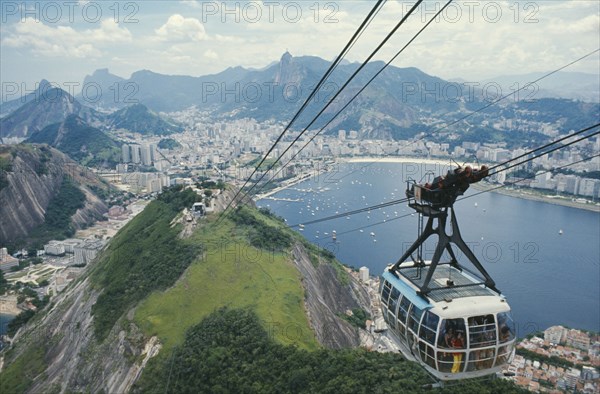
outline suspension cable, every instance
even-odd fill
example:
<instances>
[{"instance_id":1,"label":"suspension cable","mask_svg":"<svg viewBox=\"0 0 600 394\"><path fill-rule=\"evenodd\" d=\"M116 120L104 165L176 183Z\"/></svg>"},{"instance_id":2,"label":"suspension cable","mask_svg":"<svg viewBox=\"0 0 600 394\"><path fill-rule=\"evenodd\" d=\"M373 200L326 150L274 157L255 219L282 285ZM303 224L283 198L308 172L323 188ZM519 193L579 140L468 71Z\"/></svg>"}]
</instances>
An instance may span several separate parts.
<instances>
[{"instance_id":1,"label":"suspension cable","mask_svg":"<svg viewBox=\"0 0 600 394\"><path fill-rule=\"evenodd\" d=\"M258 189L254 194L257 194L270 182L291 162L334 120L374 81L401 53L424 31L453 0L449 0L403 47L373 76L366 83L336 114L314 135L282 166L281 166L277 172ZM290 147L299 140L303 133L301 133L292 143ZM333 101L337 96L337 95L331 100ZM317 115L318 118L322 112ZM338 94L342 91L340 90Z\"/></svg>"},{"instance_id":2,"label":"suspension cable","mask_svg":"<svg viewBox=\"0 0 600 394\"><path fill-rule=\"evenodd\" d=\"M525 177L510 183L501 185L488 189L480 191L471 195L462 197L456 200L458 202L467 199L489 192L517 184L544 174L554 172L589 160L600 157L600 153L595 155L586 157L580 160L557 167L536 173L535 175ZM336 237L350 233L378 226L411 216L415 215L415 212L406 214L370 224L365 226L357 227L352 229L337 233ZM326 237L327 239L332 237Z\"/></svg>"},{"instance_id":3,"label":"suspension cable","mask_svg":"<svg viewBox=\"0 0 600 394\"><path fill-rule=\"evenodd\" d=\"M339 64L343 58L352 47L372 20L379 12L382 6L388 0L378 0L365 19L353 35L344 48L327 70L315 88L309 95L307 99L272 145L265 155L242 186L236 193L224 210L224 214L235 201L237 197L265 161L269 155L274 149L276 145L280 142L282 138L306 107L325 81Z\"/></svg>"},{"instance_id":4,"label":"suspension cable","mask_svg":"<svg viewBox=\"0 0 600 394\"><path fill-rule=\"evenodd\" d=\"M563 66L540 77L534 81L528 82L515 91L505 95L494 101L469 113L457 120L438 128L426 130L424 135L402 146L401 148L406 148L424 139L427 134L435 132L439 132L484 110L511 96L548 77L592 55L600 50L599 48ZM388 155L385 155L377 160L375 160L347 174L339 179L343 179L353 174L358 171L368 167L376 163ZM314 138L314 137L302 148L303 150ZM290 162L288 161L283 167L287 166ZM274 179L271 177L267 183ZM279 172L281 172L280 168Z\"/></svg>"},{"instance_id":5,"label":"suspension cable","mask_svg":"<svg viewBox=\"0 0 600 394\"><path fill-rule=\"evenodd\" d=\"M323 108L303 130L269 167L261 176L257 181L244 195L241 199L242 200L251 193L251 192L277 163L282 159L285 154L298 140L308 129L312 125L313 125L320 116L341 93L357 75L379 51L404 23L412 13L416 10L423 0L418 0L384 39L351 76Z\"/></svg>"}]
</instances>

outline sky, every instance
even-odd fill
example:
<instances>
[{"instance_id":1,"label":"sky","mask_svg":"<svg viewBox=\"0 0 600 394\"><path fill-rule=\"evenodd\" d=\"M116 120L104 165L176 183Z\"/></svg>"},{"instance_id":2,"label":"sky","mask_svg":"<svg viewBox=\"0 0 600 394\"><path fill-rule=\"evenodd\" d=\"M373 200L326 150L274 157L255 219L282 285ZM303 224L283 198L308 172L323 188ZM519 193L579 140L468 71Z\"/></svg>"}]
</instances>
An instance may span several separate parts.
<instances>
[{"instance_id":1,"label":"sky","mask_svg":"<svg viewBox=\"0 0 600 394\"><path fill-rule=\"evenodd\" d=\"M126 78L136 71L145 69L164 74L197 76L217 73L231 66L261 68L279 60L286 49L294 56L312 55L331 60L335 58L374 5L375 0L299 1L43 1L29 2L0 0L0 78L3 98L7 87L30 90L43 78L57 85L81 84L85 76L101 68L108 68L111 73ZM454 1L393 64L398 67L416 67L431 75L447 79L461 78L466 81L480 81L498 76L554 70L600 47L600 4L597 0L507 1L467 1ZM389 0L345 59L354 62L364 60L415 2ZM374 58L386 61L414 35L444 2L426 0ZM600 51L565 70L597 74L600 67Z\"/></svg>"}]
</instances>

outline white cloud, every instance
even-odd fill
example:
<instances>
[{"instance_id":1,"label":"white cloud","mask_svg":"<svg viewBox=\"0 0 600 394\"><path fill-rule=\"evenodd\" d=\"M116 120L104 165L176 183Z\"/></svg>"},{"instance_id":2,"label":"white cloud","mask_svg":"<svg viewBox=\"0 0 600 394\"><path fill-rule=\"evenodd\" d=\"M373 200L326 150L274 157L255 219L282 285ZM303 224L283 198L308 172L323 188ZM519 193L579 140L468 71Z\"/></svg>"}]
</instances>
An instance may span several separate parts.
<instances>
[{"instance_id":1,"label":"white cloud","mask_svg":"<svg viewBox=\"0 0 600 394\"><path fill-rule=\"evenodd\" d=\"M583 18L568 26L566 28L569 32L576 33L591 33L600 34L600 15L589 15Z\"/></svg>"},{"instance_id":2,"label":"white cloud","mask_svg":"<svg viewBox=\"0 0 600 394\"><path fill-rule=\"evenodd\" d=\"M201 6L200 2L193 0L181 0L180 3L190 7L193 8L197 9L201 8Z\"/></svg>"},{"instance_id":3,"label":"white cloud","mask_svg":"<svg viewBox=\"0 0 600 394\"><path fill-rule=\"evenodd\" d=\"M173 14L168 19L166 23L159 28L155 30L157 37L162 41L200 41L206 39L207 37L205 29L202 23L197 18L186 18L179 14Z\"/></svg>"},{"instance_id":4,"label":"white cloud","mask_svg":"<svg viewBox=\"0 0 600 394\"><path fill-rule=\"evenodd\" d=\"M69 26L50 26L31 18L26 18L23 22L15 24L9 32L8 36L1 41L3 45L16 48L29 48L34 54L46 56L70 56L78 58L91 57L98 57L102 55L102 51L96 46L102 46L108 43L123 42L131 42L132 36L128 28L122 28L111 19L104 20L97 29L89 29L78 31Z\"/></svg>"},{"instance_id":5,"label":"white cloud","mask_svg":"<svg viewBox=\"0 0 600 394\"><path fill-rule=\"evenodd\" d=\"M204 57L210 59L216 60L220 58L219 57L218 54L214 51L210 49L204 52Z\"/></svg>"},{"instance_id":6,"label":"white cloud","mask_svg":"<svg viewBox=\"0 0 600 394\"><path fill-rule=\"evenodd\" d=\"M73 24L46 24L28 20L23 23L9 23L0 25L2 77L38 80L52 72L65 80L81 69L88 73L94 68L117 64L122 75L146 68L166 74L203 75L219 72L232 65L259 68L279 59L286 48L295 56L313 55L330 60L336 56L373 6L368 2L337 2L338 7L333 15L337 23L325 23L325 18L333 13L321 3L317 20L315 16L314 2L296 2L303 7L302 18L295 24L284 19L283 5L275 6L270 16L264 4L262 18L257 23L243 18L237 23L230 14L224 23L221 15L214 15L203 22L202 14L195 8L203 2L145 2L136 16L140 23L116 24L110 21L80 27L77 21ZM496 23L487 22L482 13L485 3L479 3L469 15L466 0L455 1L462 10L460 21L450 22L453 12L429 26L393 64L398 67L417 67L427 73L445 78L461 77L470 81L477 81L501 75L546 71L562 66L600 46L598 1L556 1L516 2L509 0L489 1L502 7L502 19ZM409 3L404 0L388 0L385 7L353 47L346 58L352 62L364 60L404 14ZM386 61L408 41L423 25L423 16L430 17L433 4L428 4L427 12L417 11L374 59ZM595 55L574 65L567 70L597 73L599 57ZM113 17L112 11L107 9L105 17ZM528 17L534 17L538 22L529 23ZM23 66L23 62L29 62L29 70ZM43 56L57 56L51 60ZM494 14L490 8L488 18ZM235 6L230 2L228 10Z\"/></svg>"}]
</instances>

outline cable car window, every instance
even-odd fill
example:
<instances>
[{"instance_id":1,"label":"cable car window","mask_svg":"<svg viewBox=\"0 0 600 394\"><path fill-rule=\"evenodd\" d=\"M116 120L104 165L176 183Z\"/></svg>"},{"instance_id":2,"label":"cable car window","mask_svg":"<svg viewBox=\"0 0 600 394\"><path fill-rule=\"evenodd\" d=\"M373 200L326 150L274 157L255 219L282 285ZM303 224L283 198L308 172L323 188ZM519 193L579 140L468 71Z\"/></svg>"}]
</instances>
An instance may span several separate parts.
<instances>
[{"instance_id":1,"label":"cable car window","mask_svg":"<svg viewBox=\"0 0 600 394\"><path fill-rule=\"evenodd\" d=\"M486 349L482 349L471 351L469 355L469 362L467 366L467 371L471 371L487 369L492 368L494 360L495 354L495 348L488 348Z\"/></svg>"},{"instance_id":2,"label":"cable car window","mask_svg":"<svg viewBox=\"0 0 600 394\"><path fill-rule=\"evenodd\" d=\"M469 343L471 348L476 348L494 346L496 345L496 326L494 316L490 314L488 315L470 317L468 320L469 332Z\"/></svg>"},{"instance_id":3,"label":"cable car window","mask_svg":"<svg viewBox=\"0 0 600 394\"><path fill-rule=\"evenodd\" d=\"M381 302L385 305L387 306L387 304L390 292L390 283L386 281L385 280L383 286L382 291Z\"/></svg>"},{"instance_id":4,"label":"cable car window","mask_svg":"<svg viewBox=\"0 0 600 394\"><path fill-rule=\"evenodd\" d=\"M391 292L391 296L389 302L389 309L392 314L395 314L399 296L401 295L398 289L394 287Z\"/></svg>"},{"instance_id":5,"label":"cable car window","mask_svg":"<svg viewBox=\"0 0 600 394\"><path fill-rule=\"evenodd\" d=\"M438 371L446 373L450 373L453 367L454 362L453 361L453 356L451 352L450 351L444 352L446 351L439 351L438 349L437 353Z\"/></svg>"},{"instance_id":6,"label":"cable car window","mask_svg":"<svg viewBox=\"0 0 600 394\"><path fill-rule=\"evenodd\" d=\"M507 344L509 345L502 346L498 348L498 356L496 362L496 366L502 365L508 362L508 360L512 352L513 348L513 344Z\"/></svg>"},{"instance_id":7,"label":"cable car window","mask_svg":"<svg viewBox=\"0 0 600 394\"><path fill-rule=\"evenodd\" d=\"M464 320L465 319L459 318L457 319L446 319L442 320L442 324L440 326L440 332L438 338L438 347L447 349L452 348L456 348L460 344L457 340L460 333L462 344L461 348L466 348L466 340L465 334L466 332Z\"/></svg>"},{"instance_id":8,"label":"cable car window","mask_svg":"<svg viewBox=\"0 0 600 394\"><path fill-rule=\"evenodd\" d=\"M407 314L411 304L407 297L403 297L400 303L400 306L398 312L398 317L399 321L403 324L407 324L406 323Z\"/></svg>"},{"instance_id":9,"label":"cable car window","mask_svg":"<svg viewBox=\"0 0 600 394\"><path fill-rule=\"evenodd\" d=\"M435 338L439 321L439 316L429 311L426 311L421 325L419 334L420 338L424 340L433 346L435 343Z\"/></svg>"},{"instance_id":10,"label":"cable car window","mask_svg":"<svg viewBox=\"0 0 600 394\"><path fill-rule=\"evenodd\" d=\"M438 347L444 349L449 349L446 351L438 351L438 360L439 370L442 372L458 373L464 371L465 360L466 338L465 334L466 332L464 319L443 319L440 328L440 333L438 343Z\"/></svg>"},{"instance_id":11,"label":"cable car window","mask_svg":"<svg viewBox=\"0 0 600 394\"><path fill-rule=\"evenodd\" d=\"M385 321L387 322L388 321L388 317L387 308L381 308L382 313Z\"/></svg>"},{"instance_id":12,"label":"cable car window","mask_svg":"<svg viewBox=\"0 0 600 394\"><path fill-rule=\"evenodd\" d=\"M423 342L419 342L419 348L421 360L425 362L426 364L435 369L436 368L435 361L435 356L433 348Z\"/></svg>"},{"instance_id":13,"label":"cable car window","mask_svg":"<svg viewBox=\"0 0 600 394\"><path fill-rule=\"evenodd\" d=\"M408 326L413 332L417 333L420 321L423 311L414 305L413 305L409 313L409 317Z\"/></svg>"},{"instance_id":14,"label":"cable car window","mask_svg":"<svg viewBox=\"0 0 600 394\"><path fill-rule=\"evenodd\" d=\"M502 312L497 314L498 320L499 343L504 343L513 340L515 337L515 331L514 322L510 313L506 312Z\"/></svg>"},{"instance_id":15,"label":"cable car window","mask_svg":"<svg viewBox=\"0 0 600 394\"><path fill-rule=\"evenodd\" d=\"M397 321L397 328L401 338L404 339L405 339L406 333L405 325Z\"/></svg>"}]
</instances>

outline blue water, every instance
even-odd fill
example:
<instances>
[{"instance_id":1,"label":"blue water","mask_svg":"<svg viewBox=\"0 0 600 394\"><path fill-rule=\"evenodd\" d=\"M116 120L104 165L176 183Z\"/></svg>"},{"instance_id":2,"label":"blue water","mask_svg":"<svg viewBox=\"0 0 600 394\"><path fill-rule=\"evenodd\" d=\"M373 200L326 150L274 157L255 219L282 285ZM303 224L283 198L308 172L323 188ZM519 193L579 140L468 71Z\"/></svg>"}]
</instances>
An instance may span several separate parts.
<instances>
[{"instance_id":1,"label":"blue water","mask_svg":"<svg viewBox=\"0 0 600 394\"><path fill-rule=\"evenodd\" d=\"M8 323L12 320L13 320L15 316L4 314L0 314L0 336L6 334L8 327Z\"/></svg>"},{"instance_id":2,"label":"blue water","mask_svg":"<svg viewBox=\"0 0 600 394\"><path fill-rule=\"evenodd\" d=\"M472 249L510 303L521 336L558 324L600 332L600 213L501 195L489 192L456 202L455 207L462 236ZM275 213L285 218L290 225L385 202L404 198L405 180L410 177L420 179L424 172L445 173L448 168L442 166L389 163L355 163L340 165L333 173L306 181L276 194L276 198L302 199L298 202L262 200L257 205L267 206ZM334 252L341 262L356 267L367 266L373 275L379 275L387 264L396 262L417 237L417 215L410 215L414 211L404 203L378 210L306 226L302 233L307 239ZM436 244L428 241L424 253L424 259L431 259ZM332 229L337 231L337 243L331 240ZM464 197L476 194L477 190L470 188Z\"/></svg>"}]
</instances>

